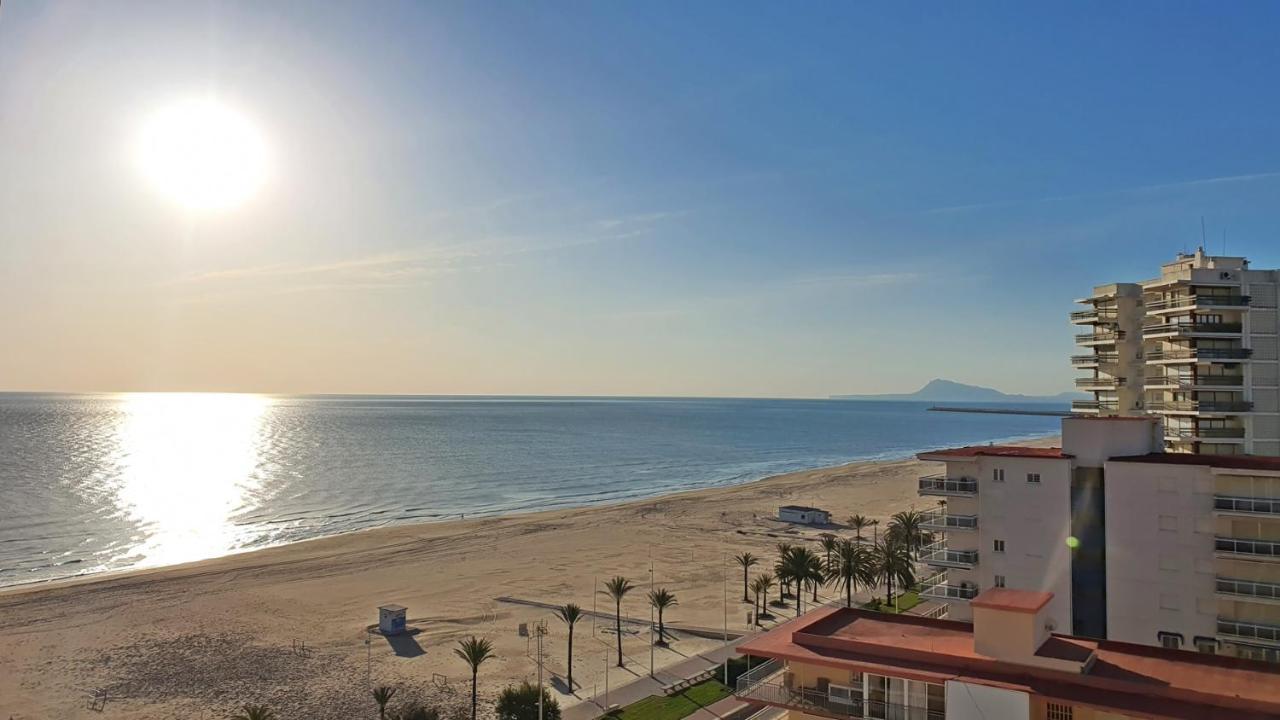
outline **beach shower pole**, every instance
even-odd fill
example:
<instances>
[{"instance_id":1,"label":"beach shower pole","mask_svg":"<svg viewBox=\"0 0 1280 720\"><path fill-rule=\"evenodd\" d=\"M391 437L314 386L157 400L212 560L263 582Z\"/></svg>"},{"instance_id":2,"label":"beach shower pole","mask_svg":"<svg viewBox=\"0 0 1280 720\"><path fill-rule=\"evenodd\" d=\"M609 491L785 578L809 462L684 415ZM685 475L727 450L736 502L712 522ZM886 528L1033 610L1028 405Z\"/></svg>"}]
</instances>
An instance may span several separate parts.
<instances>
[{"instance_id":1,"label":"beach shower pole","mask_svg":"<svg viewBox=\"0 0 1280 720\"><path fill-rule=\"evenodd\" d=\"M649 585L650 597L650 661L649 674L652 679L654 676L654 608L652 600L654 577L652 543L649 548L649 556L650 562L649 575L650 581Z\"/></svg>"},{"instance_id":2,"label":"beach shower pole","mask_svg":"<svg viewBox=\"0 0 1280 720\"><path fill-rule=\"evenodd\" d=\"M727 552L722 552L722 587L724 599L724 621L723 640L726 646L728 642L727 631L728 620L727 583ZM727 687L729 683L729 656L726 655L724 670L724 683Z\"/></svg>"}]
</instances>

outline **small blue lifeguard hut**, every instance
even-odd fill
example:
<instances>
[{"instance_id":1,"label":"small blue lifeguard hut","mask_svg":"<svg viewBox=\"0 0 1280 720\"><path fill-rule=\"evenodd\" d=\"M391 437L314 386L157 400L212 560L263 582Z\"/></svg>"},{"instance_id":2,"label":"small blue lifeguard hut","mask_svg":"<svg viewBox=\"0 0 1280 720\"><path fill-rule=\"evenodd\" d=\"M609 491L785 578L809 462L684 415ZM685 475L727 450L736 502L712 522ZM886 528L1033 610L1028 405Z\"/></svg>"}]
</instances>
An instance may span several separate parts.
<instances>
[{"instance_id":1,"label":"small blue lifeguard hut","mask_svg":"<svg viewBox=\"0 0 1280 720\"><path fill-rule=\"evenodd\" d=\"M407 609L403 606L390 604L379 607L379 621L378 626L380 634L389 635L397 635L406 631L406 617Z\"/></svg>"}]
</instances>

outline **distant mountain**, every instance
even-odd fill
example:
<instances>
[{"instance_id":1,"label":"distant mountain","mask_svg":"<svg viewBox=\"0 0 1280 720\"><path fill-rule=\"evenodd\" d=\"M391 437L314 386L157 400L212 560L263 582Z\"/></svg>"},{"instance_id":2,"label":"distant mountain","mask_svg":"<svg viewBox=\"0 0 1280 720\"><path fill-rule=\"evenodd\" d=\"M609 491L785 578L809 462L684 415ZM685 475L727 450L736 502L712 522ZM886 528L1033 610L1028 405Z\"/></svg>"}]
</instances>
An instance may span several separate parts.
<instances>
[{"instance_id":1,"label":"distant mountain","mask_svg":"<svg viewBox=\"0 0 1280 720\"><path fill-rule=\"evenodd\" d=\"M854 400L942 402L947 403L967 402L974 403L1068 403L1073 400L1088 399L1090 395L1074 392L1065 392L1049 396L1039 396L1015 394L1009 394L990 388L965 384L943 379L934 379L914 393L899 394L851 395L833 395L831 399Z\"/></svg>"}]
</instances>

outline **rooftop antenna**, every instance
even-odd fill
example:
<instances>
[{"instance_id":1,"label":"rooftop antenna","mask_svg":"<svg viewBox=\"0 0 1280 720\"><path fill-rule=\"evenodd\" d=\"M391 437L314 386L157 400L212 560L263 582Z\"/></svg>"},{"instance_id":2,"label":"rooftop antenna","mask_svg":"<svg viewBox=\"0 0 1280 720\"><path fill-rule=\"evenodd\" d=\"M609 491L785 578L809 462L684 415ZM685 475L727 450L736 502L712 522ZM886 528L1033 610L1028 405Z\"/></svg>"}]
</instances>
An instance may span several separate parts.
<instances>
[{"instance_id":1,"label":"rooftop antenna","mask_svg":"<svg viewBox=\"0 0 1280 720\"><path fill-rule=\"evenodd\" d=\"M1206 233L1204 216L1202 215L1200 219L1201 220L1202 240L1200 247L1201 252L1203 253L1206 242Z\"/></svg>"}]
</instances>

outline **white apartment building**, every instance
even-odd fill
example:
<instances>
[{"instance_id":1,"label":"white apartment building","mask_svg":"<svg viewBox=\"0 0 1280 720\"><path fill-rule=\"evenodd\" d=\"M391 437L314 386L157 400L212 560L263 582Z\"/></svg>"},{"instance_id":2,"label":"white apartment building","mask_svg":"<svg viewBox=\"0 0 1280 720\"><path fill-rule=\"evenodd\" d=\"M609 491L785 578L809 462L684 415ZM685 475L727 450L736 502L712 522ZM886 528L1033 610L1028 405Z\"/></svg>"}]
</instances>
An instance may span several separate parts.
<instances>
[{"instance_id":1,"label":"white apartment building","mask_svg":"<svg viewBox=\"0 0 1280 720\"><path fill-rule=\"evenodd\" d=\"M1161 453L1165 432L1156 417L1064 417L1062 448L979 446L920 453L919 459L944 463L945 473L919 480L919 494L941 501L928 515L927 526L937 538L920 559L934 571L923 582L922 595L947 602L949 619L971 620L969 602L983 590L1003 587L1053 593L1046 612L1056 632L1142 644L1156 644L1280 662L1280 458Z\"/></svg>"},{"instance_id":2,"label":"white apartment building","mask_svg":"<svg viewBox=\"0 0 1280 720\"><path fill-rule=\"evenodd\" d=\"M1280 316L1277 309L1280 270L1252 270L1244 257L1207 256L1202 249L1162 266L1160 277L1142 282L1098 286L1090 297L1077 300L1090 308L1070 315L1074 324L1089 327L1089 332L1077 334L1075 342L1089 352L1071 357L1073 366L1090 374L1077 380L1076 387L1094 394L1093 400L1073 402L1074 413L1129 416L1151 415L1161 418L1164 449L1171 453L1280 455Z\"/></svg>"}]
</instances>

